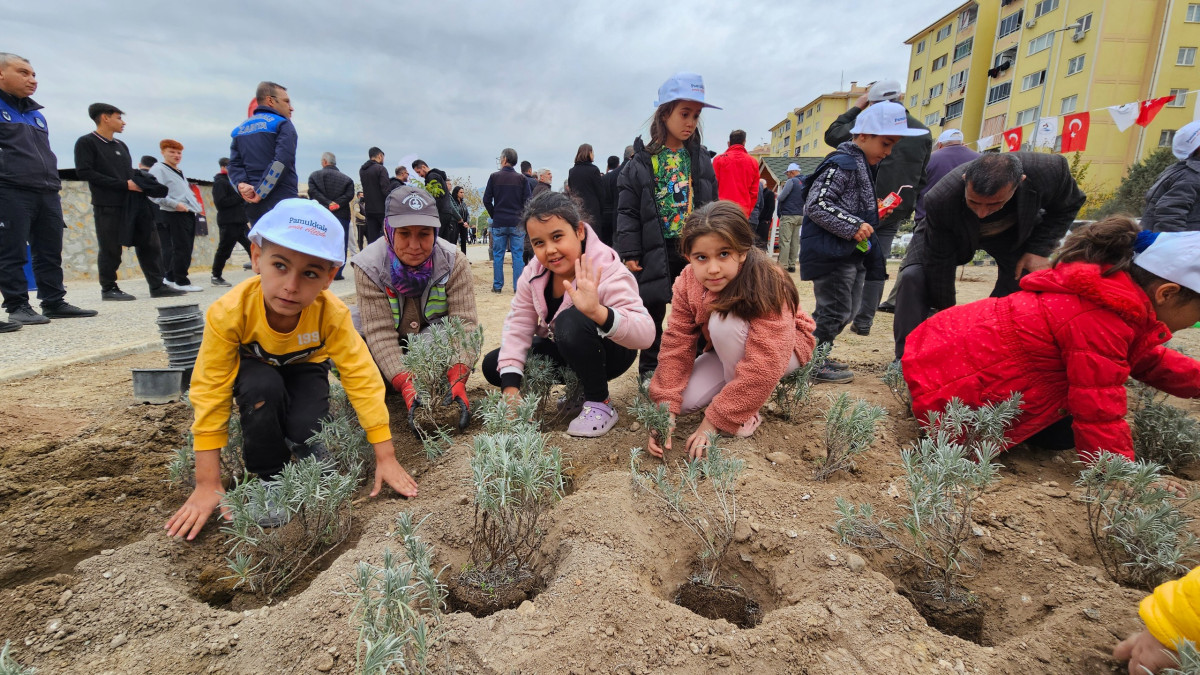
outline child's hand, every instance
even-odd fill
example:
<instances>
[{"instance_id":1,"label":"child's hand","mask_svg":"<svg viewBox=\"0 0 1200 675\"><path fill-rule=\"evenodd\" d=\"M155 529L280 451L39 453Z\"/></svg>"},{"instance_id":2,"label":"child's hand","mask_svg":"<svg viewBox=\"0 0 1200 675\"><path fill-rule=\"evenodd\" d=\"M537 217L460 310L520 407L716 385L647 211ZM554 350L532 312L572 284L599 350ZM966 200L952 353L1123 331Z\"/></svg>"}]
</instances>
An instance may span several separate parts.
<instances>
[{"instance_id":1,"label":"child's hand","mask_svg":"<svg viewBox=\"0 0 1200 675\"><path fill-rule=\"evenodd\" d=\"M671 414L669 418L668 432L661 446L656 442L653 434L650 435L647 445L648 451L654 456L662 458L666 450L670 450L672 446L671 439L675 429L675 415Z\"/></svg>"},{"instance_id":2,"label":"child's hand","mask_svg":"<svg viewBox=\"0 0 1200 675\"><path fill-rule=\"evenodd\" d=\"M598 295L598 287L601 275L601 269L582 256L575 261L575 288L572 288L571 282L563 280L564 289L578 310L598 325L603 325L608 319L608 308L600 303Z\"/></svg>"},{"instance_id":3,"label":"child's hand","mask_svg":"<svg viewBox=\"0 0 1200 675\"><path fill-rule=\"evenodd\" d=\"M642 271L642 267L639 265L639 261L635 260L627 260L624 264L629 271L634 272L638 272Z\"/></svg>"},{"instance_id":4,"label":"child's hand","mask_svg":"<svg viewBox=\"0 0 1200 675\"><path fill-rule=\"evenodd\" d=\"M519 387L505 387L502 391L510 407L514 408L520 404L522 400Z\"/></svg>"},{"instance_id":5,"label":"child's hand","mask_svg":"<svg viewBox=\"0 0 1200 675\"><path fill-rule=\"evenodd\" d=\"M1119 661L1128 661L1128 672L1132 675L1154 674L1167 667L1174 667L1177 663L1174 651L1170 650L1162 644L1148 631L1142 631L1125 639L1116 646L1113 651L1113 658Z\"/></svg>"},{"instance_id":6,"label":"child's hand","mask_svg":"<svg viewBox=\"0 0 1200 675\"><path fill-rule=\"evenodd\" d=\"M1182 498L1187 496L1187 488L1177 480L1171 477L1163 477L1154 483L1156 487L1159 487L1177 497Z\"/></svg>"},{"instance_id":7,"label":"child's hand","mask_svg":"<svg viewBox=\"0 0 1200 675\"><path fill-rule=\"evenodd\" d=\"M410 498L417 496L417 484L412 478L401 466L396 459L392 440L374 444L376 456L376 463L374 485L369 497L375 497L380 493L382 485L386 482L389 486L402 496Z\"/></svg>"},{"instance_id":8,"label":"child's hand","mask_svg":"<svg viewBox=\"0 0 1200 675\"><path fill-rule=\"evenodd\" d=\"M867 240L873 234L874 230L870 225L864 222L860 226L852 239L856 242L861 242Z\"/></svg>"},{"instance_id":9,"label":"child's hand","mask_svg":"<svg viewBox=\"0 0 1200 675\"><path fill-rule=\"evenodd\" d=\"M698 459L703 457L708 443L708 433L718 433L719 431L706 417L695 432L689 436L687 443L687 451L690 459Z\"/></svg>"},{"instance_id":10,"label":"child's hand","mask_svg":"<svg viewBox=\"0 0 1200 675\"><path fill-rule=\"evenodd\" d=\"M193 540L203 527L213 512L219 505L224 492L219 483L215 489L198 485L186 501L167 522L164 527L170 537L185 537L188 541ZM221 517L227 520L233 519L225 507L221 507Z\"/></svg>"}]
</instances>

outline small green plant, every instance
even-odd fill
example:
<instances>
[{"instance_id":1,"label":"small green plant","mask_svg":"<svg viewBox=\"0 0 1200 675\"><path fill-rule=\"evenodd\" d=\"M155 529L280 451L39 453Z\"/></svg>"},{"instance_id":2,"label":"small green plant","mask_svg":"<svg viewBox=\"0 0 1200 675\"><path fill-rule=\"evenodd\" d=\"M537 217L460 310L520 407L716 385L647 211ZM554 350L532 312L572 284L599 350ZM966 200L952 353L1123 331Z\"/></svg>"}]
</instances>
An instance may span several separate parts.
<instances>
[{"instance_id":1,"label":"small green plant","mask_svg":"<svg viewBox=\"0 0 1200 675\"><path fill-rule=\"evenodd\" d=\"M1200 652L1192 641L1185 639L1176 645L1176 655L1177 666L1159 671L1163 675L1200 675Z\"/></svg>"},{"instance_id":2,"label":"small green plant","mask_svg":"<svg viewBox=\"0 0 1200 675\"><path fill-rule=\"evenodd\" d=\"M323 446L328 450L337 470L341 473L358 477L360 481L365 479L367 475L365 468L374 458L373 448L367 439L366 432L362 427L343 387L336 381L330 384L330 415L321 421L318 431L306 442L310 447Z\"/></svg>"},{"instance_id":3,"label":"small green plant","mask_svg":"<svg viewBox=\"0 0 1200 675\"><path fill-rule=\"evenodd\" d=\"M901 361L897 359L888 364L882 378L892 395L900 405L905 415L912 415L912 396L906 381L903 376L903 371Z\"/></svg>"},{"instance_id":4,"label":"small green plant","mask_svg":"<svg viewBox=\"0 0 1200 675\"><path fill-rule=\"evenodd\" d=\"M220 452L220 464L222 476L231 482L245 473L242 450L243 438L240 416L235 405L231 410L228 425L228 441ZM195 477L193 439L192 433L188 430L182 447L173 449L174 456L167 462L168 479L169 483L191 487L195 487ZM190 398L185 394L182 399L191 407Z\"/></svg>"},{"instance_id":5,"label":"small green plant","mask_svg":"<svg viewBox=\"0 0 1200 675\"><path fill-rule=\"evenodd\" d=\"M649 386L652 376L639 378L637 392L633 402L629 407L629 412L645 427L656 443L663 444L670 434L671 430L671 417L668 404L664 402L658 403L653 402L649 395Z\"/></svg>"},{"instance_id":6,"label":"small green plant","mask_svg":"<svg viewBox=\"0 0 1200 675\"><path fill-rule=\"evenodd\" d=\"M416 535L416 531L424 520L414 524L411 513L403 512L397 516L397 534L401 539L406 560L401 559L389 549L385 549L381 567L361 560L350 575L352 588L344 594L356 602L350 620L357 622L359 635L356 655L359 673L373 675L387 673L393 666L406 673L429 673L438 670L431 667L432 650L445 636L441 626L441 619L446 606L446 588L439 579L445 567L435 571L433 549Z\"/></svg>"},{"instance_id":7,"label":"small green plant","mask_svg":"<svg viewBox=\"0 0 1200 675\"><path fill-rule=\"evenodd\" d=\"M537 354L530 354L525 363L520 393L523 398L535 397L548 408L559 400L566 402L573 401L582 401L583 396L582 385L574 371L566 365L559 365L548 357ZM552 396L556 386L561 386L561 395ZM540 420L546 417L540 408L537 415ZM557 409L552 417L557 418Z\"/></svg>"},{"instance_id":8,"label":"small green plant","mask_svg":"<svg viewBox=\"0 0 1200 675\"><path fill-rule=\"evenodd\" d=\"M854 458L869 449L875 439L876 424L886 416L886 410L859 398L852 403L849 395L844 392L835 397L830 397L831 405L824 415L826 422L825 444L827 456L819 461L814 474L814 480L824 481L837 472L848 468L853 464Z\"/></svg>"},{"instance_id":9,"label":"small green plant","mask_svg":"<svg viewBox=\"0 0 1200 675\"><path fill-rule=\"evenodd\" d=\"M479 358L483 342L483 329L480 325L469 331L460 317L450 316L444 320L430 325L428 336L415 336L409 340L404 354L401 359L404 369L411 374L413 385L422 404L417 413L425 424L440 429L436 419L436 408L450 404L451 387L458 382L466 380ZM457 364L467 365L466 369L453 382L448 379L448 371Z\"/></svg>"},{"instance_id":10,"label":"small green plant","mask_svg":"<svg viewBox=\"0 0 1200 675\"><path fill-rule=\"evenodd\" d=\"M1019 413L1020 395L1015 393L1011 399L973 410L954 398L943 411L930 415L927 436L901 453L906 491L905 515L898 523L876 515L872 505L865 503L855 505L840 496L836 502L839 517L835 529L843 542L861 548L897 551L906 561L917 564L922 590L937 600L973 604L976 598L962 584L973 573L966 568L978 565L978 557L968 549L976 501L996 479L999 466L991 461L1005 448L1005 431Z\"/></svg>"},{"instance_id":11,"label":"small green plant","mask_svg":"<svg viewBox=\"0 0 1200 675\"><path fill-rule=\"evenodd\" d=\"M523 397L517 405L513 406L507 397L498 390L490 390L480 405L478 415L482 422L484 434L495 434L521 428L538 429L536 415L540 405L540 400L535 397Z\"/></svg>"},{"instance_id":12,"label":"small green plant","mask_svg":"<svg viewBox=\"0 0 1200 675\"><path fill-rule=\"evenodd\" d=\"M738 514L736 498L736 483L746 464L743 460L725 455L718 434L709 434L704 457L684 462L675 481L671 479L665 465L658 465L654 472L643 472L640 467L641 448L633 448L630 453L630 466L632 483L635 491L654 496L690 530L701 543L699 558L701 581L712 586L717 580L720 562L731 544Z\"/></svg>"},{"instance_id":13,"label":"small green plant","mask_svg":"<svg viewBox=\"0 0 1200 675\"><path fill-rule=\"evenodd\" d=\"M1143 460L1131 462L1121 456L1103 451L1091 457L1076 484L1086 490L1082 500L1087 504L1089 530L1095 547L1109 576L1118 583L1148 590L1170 578L1186 573L1195 562L1198 540L1187 528L1193 520L1182 513L1181 507L1197 499L1198 495L1194 492L1185 497L1177 497L1163 485L1161 465Z\"/></svg>"},{"instance_id":14,"label":"small green plant","mask_svg":"<svg viewBox=\"0 0 1200 675\"><path fill-rule=\"evenodd\" d=\"M1185 411L1166 402L1168 395L1135 380L1131 387L1134 393L1133 420L1132 428L1135 456L1139 459L1160 464L1174 474L1183 466L1200 458L1200 423Z\"/></svg>"},{"instance_id":15,"label":"small green plant","mask_svg":"<svg viewBox=\"0 0 1200 675\"><path fill-rule=\"evenodd\" d=\"M453 445L454 441L443 428L439 427L423 436L421 440L423 452L428 460L433 461L443 456Z\"/></svg>"},{"instance_id":16,"label":"small green plant","mask_svg":"<svg viewBox=\"0 0 1200 675\"><path fill-rule=\"evenodd\" d=\"M36 669L31 667L27 668L23 666L12 657L10 649L11 643L6 641L0 651L0 675L35 675Z\"/></svg>"},{"instance_id":17,"label":"small green plant","mask_svg":"<svg viewBox=\"0 0 1200 675\"><path fill-rule=\"evenodd\" d=\"M808 363L782 378L772 394L772 400L776 405L781 416L788 421L794 421L809 400L814 383L812 375L825 364L831 349L832 345L827 343L817 346Z\"/></svg>"}]
</instances>

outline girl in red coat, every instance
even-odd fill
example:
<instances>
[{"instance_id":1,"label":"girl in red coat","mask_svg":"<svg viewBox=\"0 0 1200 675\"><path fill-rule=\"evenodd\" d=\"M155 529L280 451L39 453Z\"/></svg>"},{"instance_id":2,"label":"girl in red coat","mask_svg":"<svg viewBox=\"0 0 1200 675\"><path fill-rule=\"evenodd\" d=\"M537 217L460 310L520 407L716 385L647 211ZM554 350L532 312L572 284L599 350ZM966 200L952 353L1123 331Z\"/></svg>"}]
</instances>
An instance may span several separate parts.
<instances>
[{"instance_id":1,"label":"girl in red coat","mask_svg":"<svg viewBox=\"0 0 1200 675\"><path fill-rule=\"evenodd\" d=\"M795 284L765 252L754 246L754 232L740 206L730 201L716 201L689 214L681 231L680 250L689 262L673 285L672 308L649 393L652 401L668 403L673 431L675 417L708 406L701 426L688 438L685 448L692 458L703 456L709 431L748 438L761 423L758 410L764 405L781 378L809 361L815 345L813 319L801 309ZM670 433L662 447L651 436L647 448L658 457L671 447ZM696 357L699 337L705 337L706 352Z\"/></svg>"},{"instance_id":2,"label":"girl in red coat","mask_svg":"<svg viewBox=\"0 0 1200 675\"><path fill-rule=\"evenodd\" d=\"M1180 398L1200 397L1200 363L1164 346L1174 332L1192 326L1200 317L1200 232L1160 233L1141 232L1131 219L1114 217L1080 228L1066 239L1052 268L1030 274L1021 279L1022 291L1003 298L990 298L938 312L912 333L902 363L918 420L942 408L955 396L972 407L997 402L1018 390L1022 395L1022 411L1008 435L1010 446L1024 441L1049 449L1075 448L1085 461L1102 449L1134 459L1131 432L1125 420L1127 409L1126 379L1132 377Z\"/></svg>"}]
</instances>

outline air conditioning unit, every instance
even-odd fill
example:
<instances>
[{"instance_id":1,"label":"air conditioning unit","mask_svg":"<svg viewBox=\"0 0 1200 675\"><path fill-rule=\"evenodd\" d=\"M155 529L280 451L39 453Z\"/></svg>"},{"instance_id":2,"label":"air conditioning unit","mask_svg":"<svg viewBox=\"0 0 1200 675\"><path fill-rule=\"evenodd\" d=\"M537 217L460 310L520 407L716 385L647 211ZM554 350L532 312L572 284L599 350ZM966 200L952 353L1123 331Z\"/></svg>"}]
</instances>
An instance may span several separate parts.
<instances>
[{"instance_id":1,"label":"air conditioning unit","mask_svg":"<svg viewBox=\"0 0 1200 675\"><path fill-rule=\"evenodd\" d=\"M1025 27L1028 29L1032 29L1036 27L1036 19L1030 19L1025 23Z\"/></svg>"},{"instance_id":2,"label":"air conditioning unit","mask_svg":"<svg viewBox=\"0 0 1200 675\"><path fill-rule=\"evenodd\" d=\"M1085 32L1078 30L1073 33L1071 38L1073 42L1079 42L1083 40L1085 36Z\"/></svg>"},{"instance_id":3,"label":"air conditioning unit","mask_svg":"<svg viewBox=\"0 0 1200 675\"><path fill-rule=\"evenodd\" d=\"M922 100L921 104L922 106L926 106L930 104L931 100L930 98L925 98L927 99Z\"/></svg>"}]
</instances>

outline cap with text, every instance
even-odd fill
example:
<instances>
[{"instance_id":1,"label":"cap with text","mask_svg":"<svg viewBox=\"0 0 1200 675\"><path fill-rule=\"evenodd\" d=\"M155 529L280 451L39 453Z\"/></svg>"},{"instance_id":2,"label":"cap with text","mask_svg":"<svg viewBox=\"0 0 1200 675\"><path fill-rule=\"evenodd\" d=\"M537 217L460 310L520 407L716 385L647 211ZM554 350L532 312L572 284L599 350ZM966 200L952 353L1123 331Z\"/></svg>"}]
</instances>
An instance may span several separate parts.
<instances>
[{"instance_id":1,"label":"cap with text","mask_svg":"<svg viewBox=\"0 0 1200 675\"><path fill-rule=\"evenodd\" d=\"M248 234L250 240L261 247L265 241L341 265L345 263L345 252L343 243L344 233L342 225L332 213L314 201L300 198L289 198L281 201L260 218Z\"/></svg>"},{"instance_id":2,"label":"cap with text","mask_svg":"<svg viewBox=\"0 0 1200 675\"><path fill-rule=\"evenodd\" d=\"M679 72L670 77L658 90L658 99L654 102L655 107L678 100L686 100L698 102L707 108L722 109L705 101L705 88L703 79L699 74L687 72Z\"/></svg>"},{"instance_id":3,"label":"cap with text","mask_svg":"<svg viewBox=\"0 0 1200 675\"><path fill-rule=\"evenodd\" d=\"M412 186L403 186L393 190L388 196L385 205L385 225L393 229L403 227L428 227L439 228L441 224L435 199L431 194L420 188Z\"/></svg>"},{"instance_id":4,"label":"cap with text","mask_svg":"<svg viewBox=\"0 0 1200 675\"><path fill-rule=\"evenodd\" d=\"M906 111L902 105L893 102L883 101L867 108L856 117L854 127L850 130L850 134L867 134L889 136L919 136L929 134L927 129L912 129L908 127Z\"/></svg>"}]
</instances>

